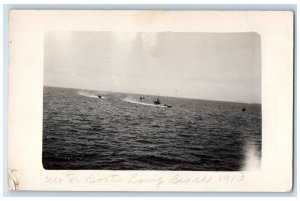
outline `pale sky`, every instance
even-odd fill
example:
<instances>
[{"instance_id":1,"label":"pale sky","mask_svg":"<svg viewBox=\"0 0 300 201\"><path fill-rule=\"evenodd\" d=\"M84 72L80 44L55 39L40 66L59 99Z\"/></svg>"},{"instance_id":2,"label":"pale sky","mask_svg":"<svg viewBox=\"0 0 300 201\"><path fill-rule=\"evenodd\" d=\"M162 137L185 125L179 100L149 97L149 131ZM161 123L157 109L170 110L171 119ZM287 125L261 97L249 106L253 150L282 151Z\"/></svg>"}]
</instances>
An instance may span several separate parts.
<instances>
[{"instance_id":1,"label":"pale sky","mask_svg":"<svg viewBox=\"0 0 300 201\"><path fill-rule=\"evenodd\" d=\"M261 103L261 51L260 36L254 32L244 33L189 33L167 32L143 32L139 33L133 32L50 32L45 35L45 54L44 85L71 88L133 93L213 100L253 103Z\"/></svg>"}]
</instances>

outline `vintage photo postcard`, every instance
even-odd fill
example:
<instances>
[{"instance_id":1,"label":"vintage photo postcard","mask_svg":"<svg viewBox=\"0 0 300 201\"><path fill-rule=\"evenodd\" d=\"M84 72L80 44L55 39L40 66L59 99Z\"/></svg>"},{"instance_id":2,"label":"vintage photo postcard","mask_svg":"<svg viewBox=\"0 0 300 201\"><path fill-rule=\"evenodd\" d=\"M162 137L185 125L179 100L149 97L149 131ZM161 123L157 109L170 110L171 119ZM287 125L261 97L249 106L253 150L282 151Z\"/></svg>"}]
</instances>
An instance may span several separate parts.
<instances>
[{"instance_id":1,"label":"vintage photo postcard","mask_svg":"<svg viewBox=\"0 0 300 201\"><path fill-rule=\"evenodd\" d=\"M238 192L288 192L292 190L293 134L293 13L285 11L118 11L11 10L9 18L9 108L8 159L9 189L13 191L25 190L46 191L161 191Z\"/></svg>"}]
</instances>

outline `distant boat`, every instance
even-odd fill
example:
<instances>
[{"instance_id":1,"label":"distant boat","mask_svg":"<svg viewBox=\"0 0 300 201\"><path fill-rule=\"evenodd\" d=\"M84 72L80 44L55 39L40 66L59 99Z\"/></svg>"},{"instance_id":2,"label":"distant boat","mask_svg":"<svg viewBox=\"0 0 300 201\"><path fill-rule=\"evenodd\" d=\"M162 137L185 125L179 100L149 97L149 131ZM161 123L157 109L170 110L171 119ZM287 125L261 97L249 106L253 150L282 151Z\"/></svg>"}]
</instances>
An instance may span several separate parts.
<instances>
[{"instance_id":1,"label":"distant boat","mask_svg":"<svg viewBox=\"0 0 300 201\"><path fill-rule=\"evenodd\" d=\"M160 105L161 103L159 99L157 98L154 102L155 105Z\"/></svg>"},{"instance_id":2,"label":"distant boat","mask_svg":"<svg viewBox=\"0 0 300 201\"><path fill-rule=\"evenodd\" d=\"M161 105L161 103L159 99L157 98L154 102L155 105ZM163 106L170 108L173 106L165 104Z\"/></svg>"},{"instance_id":3,"label":"distant boat","mask_svg":"<svg viewBox=\"0 0 300 201\"><path fill-rule=\"evenodd\" d=\"M97 95L97 97L101 99L103 97L101 95Z\"/></svg>"}]
</instances>

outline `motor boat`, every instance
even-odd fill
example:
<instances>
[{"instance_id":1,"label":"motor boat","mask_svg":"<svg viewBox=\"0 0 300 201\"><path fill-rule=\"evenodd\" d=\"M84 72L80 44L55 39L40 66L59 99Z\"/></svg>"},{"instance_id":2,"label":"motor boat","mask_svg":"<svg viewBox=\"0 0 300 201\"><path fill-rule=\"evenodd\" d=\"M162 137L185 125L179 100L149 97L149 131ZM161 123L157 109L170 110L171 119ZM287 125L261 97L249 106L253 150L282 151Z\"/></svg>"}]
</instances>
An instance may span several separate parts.
<instances>
[{"instance_id":1,"label":"motor boat","mask_svg":"<svg viewBox=\"0 0 300 201\"><path fill-rule=\"evenodd\" d=\"M160 105L161 103L159 99L157 98L154 102L155 105Z\"/></svg>"}]
</instances>

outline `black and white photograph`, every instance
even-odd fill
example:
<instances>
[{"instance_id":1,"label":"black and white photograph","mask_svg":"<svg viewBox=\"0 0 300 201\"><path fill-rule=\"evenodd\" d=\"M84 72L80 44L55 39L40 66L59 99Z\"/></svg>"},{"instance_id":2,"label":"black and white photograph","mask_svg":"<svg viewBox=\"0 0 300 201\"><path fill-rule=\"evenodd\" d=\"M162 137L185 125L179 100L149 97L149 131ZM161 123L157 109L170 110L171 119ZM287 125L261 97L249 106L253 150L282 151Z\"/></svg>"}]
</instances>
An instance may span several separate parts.
<instances>
[{"instance_id":1,"label":"black and white photograph","mask_svg":"<svg viewBox=\"0 0 300 201\"><path fill-rule=\"evenodd\" d=\"M200 32L125 32L103 31L49 31L44 36L43 134L42 161L45 170L158 170L181 171L256 171L260 169L262 148L261 73L261 36L255 32L232 32L228 33Z\"/></svg>"},{"instance_id":2,"label":"black and white photograph","mask_svg":"<svg viewBox=\"0 0 300 201\"><path fill-rule=\"evenodd\" d=\"M9 191L18 191L127 192L289 192L293 191L294 111L294 59L294 13L290 11L240 10L233 11L217 10L29 10L16 10L8 12L9 20L8 123L8 162L7 167L8 187Z\"/></svg>"}]
</instances>

